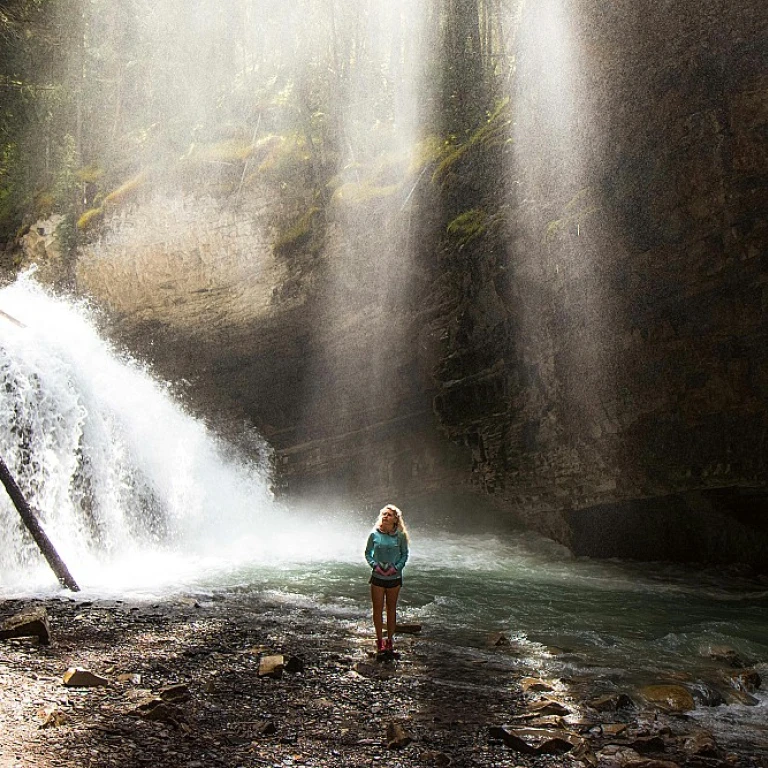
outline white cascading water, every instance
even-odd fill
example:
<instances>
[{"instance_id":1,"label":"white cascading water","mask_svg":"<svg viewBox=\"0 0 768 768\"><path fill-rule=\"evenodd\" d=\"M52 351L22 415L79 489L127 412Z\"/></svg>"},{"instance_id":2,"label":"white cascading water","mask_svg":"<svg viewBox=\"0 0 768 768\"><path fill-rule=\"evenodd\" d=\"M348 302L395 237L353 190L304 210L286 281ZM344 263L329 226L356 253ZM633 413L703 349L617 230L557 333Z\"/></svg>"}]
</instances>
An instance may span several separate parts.
<instances>
[{"instance_id":1,"label":"white cascading water","mask_svg":"<svg viewBox=\"0 0 768 768\"><path fill-rule=\"evenodd\" d=\"M9 317L0 316L0 453L30 504L37 509L47 534L85 593L105 594L146 588L150 593L210 578L215 571L248 562L275 562L306 557L297 520L285 516L270 492L267 461L259 463L233 456L234 450L215 438L201 421L191 416L174 400L168 386L154 379L142 365L115 350L99 336L87 305L54 298L26 275L0 291L0 310ZM0 593L38 593L58 589L57 582L24 527L4 489L0 488Z\"/></svg>"}]
</instances>

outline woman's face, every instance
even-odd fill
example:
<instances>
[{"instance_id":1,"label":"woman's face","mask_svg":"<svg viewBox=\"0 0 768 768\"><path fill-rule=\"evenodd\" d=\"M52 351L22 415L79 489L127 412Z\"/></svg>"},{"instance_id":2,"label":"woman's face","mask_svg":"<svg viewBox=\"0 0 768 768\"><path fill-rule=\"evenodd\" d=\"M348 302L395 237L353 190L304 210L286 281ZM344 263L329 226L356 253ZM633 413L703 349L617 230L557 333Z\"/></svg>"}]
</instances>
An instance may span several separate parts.
<instances>
[{"instance_id":1,"label":"woman's face","mask_svg":"<svg viewBox=\"0 0 768 768\"><path fill-rule=\"evenodd\" d=\"M384 532L391 532L397 525L398 520L397 513L390 509L385 509L382 513L381 518L380 529Z\"/></svg>"}]
</instances>

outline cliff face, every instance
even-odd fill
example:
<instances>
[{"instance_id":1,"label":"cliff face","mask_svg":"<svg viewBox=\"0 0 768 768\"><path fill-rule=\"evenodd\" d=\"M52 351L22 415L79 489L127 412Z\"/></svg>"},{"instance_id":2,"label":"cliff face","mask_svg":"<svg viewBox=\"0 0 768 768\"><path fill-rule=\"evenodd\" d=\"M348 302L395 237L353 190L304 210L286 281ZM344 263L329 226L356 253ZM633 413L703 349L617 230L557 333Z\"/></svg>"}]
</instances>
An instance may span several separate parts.
<instances>
[{"instance_id":1,"label":"cliff face","mask_svg":"<svg viewBox=\"0 0 768 768\"><path fill-rule=\"evenodd\" d=\"M234 206L209 197L156 195L112 220L99 241L81 251L77 269L78 288L96 297L113 321L112 333L130 350L152 363L160 375L175 382L182 398L216 428L235 438L254 426L275 450L277 484L292 496L326 497L346 503L378 505L393 492L412 498L469 482L469 466L463 449L445 440L432 409L434 360L423 352L430 349L436 309L423 301L411 302L412 292L404 285L397 290L376 264L360 264L358 248L385 249L383 233L372 231L368 243L346 243L338 226L323 232L321 253L310 242L286 254L275 248L274 221L298 215L265 190Z\"/></svg>"},{"instance_id":2,"label":"cliff face","mask_svg":"<svg viewBox=\"0 0 768 768\"><path fill-rule=\"evenodd\" d=\"M110 222L102 241L84 250L78 265L77 284L111 309L117 335L174 381L185 380L189 403L236 433L244 423L255 425L275 447L278 480L293 494L327 495L376 506L393 492L400 499L466 488L579 552L596 555L764 560L766 522L761 507L766 481L765 443L768 426L768 17L762 3L667 3L551 4L543 1L523 8L513 148L503 161L505 228L451 251L433 227L438 217L426 199L416 208L421 246L406 267L392 260L363 268L355 253L387 246L387 232L371 228L366 243L345 241L345 229L330 223L321 240L286 253L273 250L276 203L266 190L230 205L202 197L155 197ZM564 8L553 50L546 49L553 8ZM391 272L403 268L401 290Z\"/></svg>"},{"instance_id":3,"label":"cliff face","mask_svg":"<svg viewBox=\"0 0 768 768\"><path fill-rule=\"evenodd\" d=\"M768 183L768 14L756 3L733 5L717 2L665 4L639 3L581 4L578 14L558 16L563 35L549 45L539 34L551 21L554 4L527 5L523 19L514 157L507 170L516 191L507 240L493 249L478 249L456 317L463 341L453 346L465 359L464 378L448 368L437 410L453 436L472 445L476 478L532 524L581 552L683 557L716 556L713 536L719 526L758 525L752 487L765 488L768 375L766 295ZM687 496L686 490L731 487L731 491ZM468 419L464 403L486 404ZM632 499L655 499L641 508Z\"/></svg>"}]
</instances>

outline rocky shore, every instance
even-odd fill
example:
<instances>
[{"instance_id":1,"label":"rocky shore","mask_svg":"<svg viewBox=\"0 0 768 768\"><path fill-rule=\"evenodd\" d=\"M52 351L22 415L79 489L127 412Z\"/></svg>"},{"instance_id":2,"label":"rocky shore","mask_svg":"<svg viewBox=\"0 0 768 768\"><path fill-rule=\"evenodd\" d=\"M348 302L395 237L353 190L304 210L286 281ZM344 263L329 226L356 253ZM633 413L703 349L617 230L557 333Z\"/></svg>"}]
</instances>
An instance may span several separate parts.
<instances>
[{"instance_id":1,"label":"rocky shore","mask_svg":"<svg viewBox=\"0 0 768 768\"><path fill-rule=\"evenodd\" d=\"M369 626L313 607L290 606L233 593L226 597L188 596L153 604L115 601L9 600L0 603L0 727L0 766L157 766L194 768L252 766L577 766L600 768L759 767L768 765L765 746L725 750L684 711L692 706L682 686L649 691L641 704L620 693L579 702L565 681L544 679L525 663L509 664L516 647L504 636L489 637L487 649L469 654L415 624L398 637L399 659L380 661L373 655ZM24 630L9 623L20 614L32 619Z\"/></svg>"}]
</instances>

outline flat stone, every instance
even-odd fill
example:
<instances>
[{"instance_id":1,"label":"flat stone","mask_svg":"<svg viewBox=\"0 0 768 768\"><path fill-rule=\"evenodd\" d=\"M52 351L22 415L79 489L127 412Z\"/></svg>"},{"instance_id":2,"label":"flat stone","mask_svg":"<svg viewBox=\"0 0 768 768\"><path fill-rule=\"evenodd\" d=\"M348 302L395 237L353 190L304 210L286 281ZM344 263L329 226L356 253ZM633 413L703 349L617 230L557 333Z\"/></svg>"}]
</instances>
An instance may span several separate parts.
<instances>
[{"instance_id":1,"label":"flat stone","mask_svg":"<svg viewBox=\"0 0 768 768\"><path fill-rule=\"evenodd\" d=\"M490 727L489 732L490 737L500 739L505 745L518 752L531 755L554 754L565 754L576 748L582 748L585 742L579 735L564 731L554 732L548 729L526 728Z\"/></svg>"},{"instance_id":2,"label":"flat stone","mask_svg":"<svg viewBox=\"0 0 768 768\"><path fill-rule=\"evenodd\" d=\"M189 689L185 684L179 683L166 686L160 689L159 695L162 700L172 702L177 702L189 700L191 696Z\"/></svg>"},{"instance_id":3,"label":"flat stone","mask_svg":"<svg viewBox=\"0 0 768 768\"><path fill-rule=\"evenodd\" d=\"M70 668L64 673L63 680L64 685L71 687L90 687L107 686L110 682L105 678L100 676L82 668Z\"/></svg>"},{"instance_id":4,"label":"flat stone","mask_svg":"<svg viewBox=\"0 0 768 768\"><path fill-rule=\"evenodd\" d=\"M520 680L521 689L525 692L533 691L534 692L547 692L553 690L553 686L549 683L539 678L525 677Z\"/></svg>"},{"instance_id":5,"label":"flat stone","mask_svg":"<svg viewBox=\"0 0 768 768\"><path fill-rule=\"evenodd\" d=\"M396 626L396 634L419 634L422 630L422 625L418 623L398 623Z\"/></svg>"}]
</instances>

